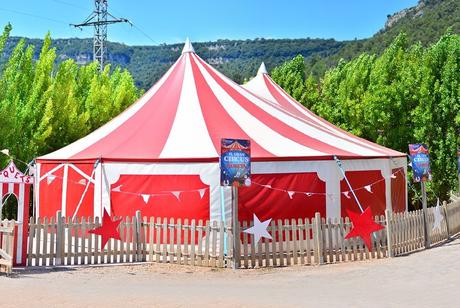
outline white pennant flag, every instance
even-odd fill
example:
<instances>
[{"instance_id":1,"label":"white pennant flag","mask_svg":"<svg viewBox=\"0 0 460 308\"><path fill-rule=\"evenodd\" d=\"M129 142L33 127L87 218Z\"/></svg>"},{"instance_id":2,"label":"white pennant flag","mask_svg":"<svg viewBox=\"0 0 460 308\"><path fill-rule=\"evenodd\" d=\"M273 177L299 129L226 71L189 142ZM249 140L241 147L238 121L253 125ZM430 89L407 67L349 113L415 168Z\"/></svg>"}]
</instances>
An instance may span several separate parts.
<instances>
[{"instance_id":1,"label":"white pennant flag","mask_svg":"<svg viewBox=\"0 0 460 308\"><path fill-rule=\"evenodd\" d=\"M33 176L34 175L36 170L34 166L30 166L29 169L29 175Z\"/></svg>"},{"instance_id":2,"label":"white pennant flag","mask_svg":"<svg viewBox=\"0 0 460 308\"><path fill-rule=\"evenodd\" d=\"M142 197L144 202L147 204L150 198L150 195L148 194L141 194L141 198Z\"/></svg>"},{"instance_id":3,"label":"white pennant flag","mask_svg":"<svg viewBox=\"0 0 460 308\"><path fill-rule=\"evenodd\" d=\"M50 184L55 180L56 176L51 174L47 176L47 182L48 186Z\"/></svg>"},{"instance_id":4,"label":"white pennant flag","mask_svg":"<svg viewBox=\"0 0 460 308\"><path fill-rule=\"evenodd\" d=\"M82 180L78 181L78 184L85 185L86 185L86 180L84 179L80 179Z\"/></svg>"},{"instance_id":5,"label":"white pennant flag","mask_svg":"<svg viewBox=\"0 0 460 308\"><path fill-rule=\"evenodd\" d=\"M397 178L397 177L393 172L393 175L392 173L390 177L393 179Z\"/></svg>"},{"instance_id":6,"label":"white pennant flag","mask_svg":"<svg viewBox=\"0 0 460 308\"><path fill-rule=\"evenodd\" d=\"M287 191L288 194L290 199L293 199L293 195L296 193L293 191Z\"/></svg>"},{"instance_id":7,"label":"white pennant flag","mask_svg":"<svg viewBox=\"0 0 460 308\"><path fill-rule=\"evenodd\" d=\"M352 199L351 198L349 195L349 191L345 191L344 193L343 191L343 195L348 199Z\"/></svg>"},{"instance_id":8,"label":"white pennant flag","mask_svg":"<svg viewBox=\"0 0 460 308\"><path fill-rule=\"evenodd\" d=\"M177 199L178 200L180 201L180 197L181 191L171 191L171 192Z\"/></svg>"},{"instance_id":9,"label":"white pennant flag","mask_svg":"<svg viewBox=\"0 0 460 308\"><path fill-rule=\"evenodd\" d=\"M440 233L441 231L441 225L442 221L444 218L441 212L440 202L438 197L436 207L434 207L433 211L434 217L434 221L432 229L432 231L436 231L434 230L438 229Z\"/></svg>"},{"instance_id":10,"label":"white pennant flag","mask_svg":"<svg viewBox=\"0 0 460 308\"><path fill-rule=\"evenodd\" d=\"M10 156L9 149L4 149L0 151L2 153L8 156Z\"/></svg>"},{"instance_id":11,"label":"white pennant flag","mask_svg":"<svg viewBox=\"0 0 460 308\"><path fill-rule=\"evenodd\" d=\"M371 187L371 185L367 185L363 187L368 191L368 192L373 193Z\"/></svg>"},{"instance_id":12,"label":"white pennant flag","mask_svg":"<svg viewBox=\"0 0 460 308\"><path fill-rule=\"evenodd\" d=\"M262 186L265 186L263 187L270 188L271 190L272 186L268 184L267 184Z\"/></svg>"},{"instance_id":13,"label":"white pennant flag","mask_svg":"<svg viewBox=\"0 0 460 308\"><path fill-rule=\"evenodd\" d=\"M313 194L308 192L306 193L305 194L309 197L313 196L311 195Z\"/></svg>"},{"instance_id":14,"label":"white pennant flag","mask_svg":"<svg viewBox=\"0 0 460 308\"><path fill-rule=\"evenodd\" d=\"M200 195L200 198L203 198L204 194L205 194L206 188L201 188L203 189L198 190Z\"/></svg>"},{"instance_id":15,"label":"white pennant flag","mask_svg":"<svg viewBox=\"0 0 460 308\"><path fill-rule=\"evenodd\" d=\"M122 185L120 185L116 187L111 190L115 192L120 192L121 190Z\"/></svg>"}]
</instances>

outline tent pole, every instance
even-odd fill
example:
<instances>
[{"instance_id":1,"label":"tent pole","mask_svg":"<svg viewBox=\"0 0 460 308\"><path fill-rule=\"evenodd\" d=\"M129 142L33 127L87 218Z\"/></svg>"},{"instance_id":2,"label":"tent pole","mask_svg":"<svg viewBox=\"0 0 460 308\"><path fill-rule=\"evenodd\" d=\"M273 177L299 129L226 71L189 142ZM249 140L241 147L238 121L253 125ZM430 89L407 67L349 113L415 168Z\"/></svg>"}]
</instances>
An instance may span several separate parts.
<instances>
[{"instance_id":1,"label":"tent pole","mask_svg":"<svg viewBox=\"0 0 460 308\"><path fill-rule=\"evenodd\" d=\"M238 217L238 187L236 186L232 186L232 216L233 244L233 260L232 269L237 269L239 268L240 258L240 252L239 237L240 237Z\"/></svg>"},{"instance_id":2,"label":"tent pole","mask_svg":"<svg viewBox=\"0 0 460 308\"><path fill-rule=\"evenodd\" d=\"M225 209L225 194L224 187L222 186L220 186L220 191L221 211L221 220L223 223L225 229L227 227ZM219 244L224 246L224 254L227 255L228 255L227 239L227 232L223 231L224 233L224 243L221 243Z\"/></svg>"},{"instance_id":3,"label":"tent pole","mask_svg":"<svg viewBox=\"0 0 460 308\"><path fill-rule=\"evenodd\" d=\"M425 181L422 180L421 183L422 203L423 209L424 229L425 244L425 248L429 248L430 247L430 243L427 222L427 197L426 190Z\"/></svg>"}]
</instances>

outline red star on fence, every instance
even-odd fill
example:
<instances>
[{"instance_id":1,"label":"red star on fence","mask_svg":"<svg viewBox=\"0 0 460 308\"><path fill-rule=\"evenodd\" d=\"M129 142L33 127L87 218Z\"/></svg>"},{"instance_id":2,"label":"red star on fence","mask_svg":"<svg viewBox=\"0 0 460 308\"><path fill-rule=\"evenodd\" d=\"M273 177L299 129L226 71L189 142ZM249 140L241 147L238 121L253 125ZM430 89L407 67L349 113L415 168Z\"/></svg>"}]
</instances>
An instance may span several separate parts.
<instances>
[{"instance_id":1,"label":"red star on fence","mask_svg":"<svg viewBox=\"0 0 460 308\"><path fill-rule=\"evenodd\" d=\"M102 236L101 243L101 248L103 249L110 238L115 238L113 239L121 240L120 234L119 233L117 229L122 220L121 218L117 220L112 220L106 211L105 209L104 212L101 226L94 229L87 231L90 233Z\"/></svg>"},{"instance_id":2,"label":"red star on fence","mask_svg":"<svg viewBox=\"0 0 460 308\"><path fill-rule=\"evenodd\" d=\"M371 233L384 229L384 226L376 223L372 217L372 212L369 206L363 213L359 214L352 211L347 210L348 215L352 222L352 228L350 232L345 236L345 239L356 237L361 237L368 249L372 251Z\"/></svg>"}]
</instances>

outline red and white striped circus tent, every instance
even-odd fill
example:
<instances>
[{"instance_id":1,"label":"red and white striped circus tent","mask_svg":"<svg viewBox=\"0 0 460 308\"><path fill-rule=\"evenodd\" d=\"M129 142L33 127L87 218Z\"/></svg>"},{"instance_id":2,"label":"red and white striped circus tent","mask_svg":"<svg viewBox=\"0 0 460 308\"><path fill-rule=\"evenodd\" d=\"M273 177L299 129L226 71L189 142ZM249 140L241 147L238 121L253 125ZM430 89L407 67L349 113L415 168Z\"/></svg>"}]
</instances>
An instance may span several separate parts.
<instances>
[{"instance_id":1,"label":"red and white striped circus tent","mask_svg":"<svg viewBox=\"0 0 460 308\"><path fill-rule=\"evenodd\" d=\"M351 135L335 127L299 105L275 84L267 74L260 74L245 87L240 86L209 65L195 53L188 40L180 57L159 81L128 109L108 123L87 136L61 149L37 159L36 194L37 212L39 216L53 216L59 209L65 216L100 216L105 208L112 215L132 215L139 209L146 216L220 220L229 219L231 210L231 190L220 186L219 162L221 138L249 139L251 143L253 185L239 189L239 218L250 220L254 212L260 219L269 218L278 219L308 217L318 211L329 217L338 217L344 213L343 206L355 206L334 157L340 158L356 194L365 206L371 206L375 213L382 213L385 208L404 210L406 206L405 172L406 168L405 154L388 149ZM266 81L264 88L251 86Z\"/></svg>"}]
</instances>

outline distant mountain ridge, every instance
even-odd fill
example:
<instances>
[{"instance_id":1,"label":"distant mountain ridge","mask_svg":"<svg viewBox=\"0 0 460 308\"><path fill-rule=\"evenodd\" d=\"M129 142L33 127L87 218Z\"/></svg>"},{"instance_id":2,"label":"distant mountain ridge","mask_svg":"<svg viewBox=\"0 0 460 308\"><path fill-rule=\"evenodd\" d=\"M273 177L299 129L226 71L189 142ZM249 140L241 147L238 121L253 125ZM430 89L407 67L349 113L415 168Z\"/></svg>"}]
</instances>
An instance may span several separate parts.
<instances>
[{"instance_id":1,"label":"distant mountain ridge","mask_svg":"<svg viewBox=\"0 0 460 308\"><path fill-rule=\"evenodd\" d=\"M350 59L363 52L379 53L402 31L406 32L410 42L420 41L424 44L435 42L450 26L454 32L460 32L460 0L420 0L417 6L389 15L385 26L371 38L351 41L338 41L331 39L274 39L228 40L224 39L211 42L193 42L194 48L201 57L231 78L238 82L242 82L255 74L260 63L264 61L270 69L299 54L303 55L306 60L308 73L320 77L326 69L336 64L340 58ZM182 48L182 44L163 44L155 46L130 46L120 43L108 42L109 63L126 68L131 72L138 85L146 90L162 75L179 56ZM82 64L90 62L92 58L92 39L53 39L53 45L57 50L58 59L62 61L71 58ZM5 53L9 54L20 39L16 37L12 37L6 46ZM43 40L35 39L25 39L36 46L37 56Z\"/></svg>"},{"instance_id":2,"label":"distant mountain ridge","mask_svg":"<svg viewBox=\"0 0 460 308\"><path fill-rule=\"evenodd\" d=\"M330 67L336 65L341 58L348 60L364 52L379 54L390 44L399 33L405 32L409 45L418 42L425 46L435 42L449 29L454 33L460 33L460 0L419 0L416 6L402 10L393 14L387 15L387 21L382 29L370 38L345 42L341 49L337 52L326 56L319 59L315 57L306 59L308 70L319 77L324 72L324 68Z\"/></svg>"},{"instance_id":3,"label":"distant mountain ridge","mask_svg":"<svg viewBox=\"0 0 460 308\"><path fill-rule=\"evenodd\" d=\"M315 55L327 56L338 51L344 43L329 39L261 39L250 40L220 40L212 42L192 42L197 53L210 64L214 65L234 80L241 82L255 73L261 62L265 61L270 68L281 64L299 54L308 57ZM155 46L130 46L120 43L108 42L108 61L114 65L119 65L129 70L133 75L138 85L146 89L159 78L180 55L183 44L163 44ZM57 50L58 60L62 61L70 58L74 59L77 63L84 64L92 61L92 39L74 39L53 39L53 45ZM4 51L9 54L20 39L19 37L11 37ZM28 43L35 44L37 57L43 40L36 39L26 39Z\"/></svg>"}]
</instances>

